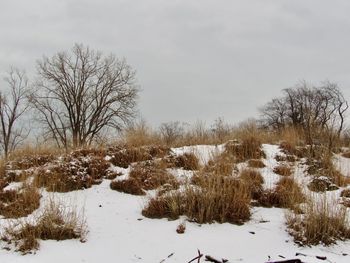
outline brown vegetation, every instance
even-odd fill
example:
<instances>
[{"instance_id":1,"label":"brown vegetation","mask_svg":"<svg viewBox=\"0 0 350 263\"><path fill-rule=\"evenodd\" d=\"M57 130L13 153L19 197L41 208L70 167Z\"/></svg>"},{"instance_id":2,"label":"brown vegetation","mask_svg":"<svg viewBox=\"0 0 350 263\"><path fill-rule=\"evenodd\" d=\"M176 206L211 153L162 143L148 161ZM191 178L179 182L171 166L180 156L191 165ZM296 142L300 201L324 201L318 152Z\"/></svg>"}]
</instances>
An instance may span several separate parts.
<instances>
[{"instance_id":1,"label":"brown vegetation","mask_svg":"<svg viewBox=\"0 0 350 263\"><path fill-rule=\"evenodd\" d=\"M262 160L258 159L252 159L248 161L248 166L251 168L264 168L265 166L264 162Z\"/></svg>"},{"instance_id":2,"label":"brown vegetation","mask_svg":"<svg viewBox=\"0 0 350 263\"><path fill-rule=\"evenodd\" d=\"M35 184L39 187L45 187L49 191L65 192L88 188L95 184L101 183L103 178L106 178L110 176L110 172L108 171L109 163L104 158L96 156L80 156L75 158L71 155L66 155L61 160L54 163L49 167L43 166L36 171L35 178Z\"/></svg>"},{"instance_id":3,"label":"brown vegetation","mask_svg":"<svg viewBox=\"0 0 350 263\"><path fill-rule=\"evenodd\" d=\"M285 165L280 165L276 166L273 170L273 172L279 175L284 176L290 176L292 174L291 169L291 168Z\"/></svg>"},{"instance_id":4,"label":"brown vegetation","mask_svg":"<svg viewBox=\"0 0 350 263\"><path fill-rule=\"evenodd\" d=\"M187 185L182 192L175 192L152 198L142 212L143 215L150 218L161 218L165 217L171 219L176 219L181 215L186 215L192 221L200 223L211 223L215 221L222 223L227 222L237 224L242 224L250 218L250 211L249 207L250 201L250 194L248 189L245 184L233 178L219 176L198 177L198 186Z\"/></svg>"},{"instance_id":5,"label":"brown vegetation","mask_svg":"<svg viewBox=\"0 0 350 263\"><path fill-rule=\"evenodd\" d=\"M292 177L282 177L277 183L274 189L265 190L261 196L258 200L258 204L265 207L271 207L273 206L283 208L297 209L298 204L306 201L305 197L300 187L294 180Z\"/></svg>"},{"instance_id":6,"label":"brown vegetation","mask_svg":"<svg viewBox=\"0 0 350 263\"><path fill-rule=\"evenodd\" d=\"M28 221L20 221L19 223L15 223L5 228L5 231L1 238L2 240L7 242L9 245L13 243L16 248L16 250L24 254L30 253L30 252L39 248L39 244L38 239L47 240L51 239L52 240L79 239L84 241L87 232L87 228L85 220L82 216L77 214L74 210L70 211L66 210L62 204L58 204L51 200L49 204L45 208L43 213L36 218L36 223L34 224Z\"/></svg>"},{"instance_id":7,"label":"brown vegetation","mask_svg":"<svg viewBox=\"0 0 350 263\"><path fill-rule=\"evenodd\" d=\"M124 180L120 180L112 181L110 185L111 189L130 194L137 195L144 195L146 190L151 190L159 188L161 186L168 185L168 190L173 189L177 189L179 185L175 177L168 173L165 168L158 163L154 161L147 161L147 162L136 164L131 170L128 179Z\"/></svg>"},{"instance_id":8,"label":"brown vegetation","mask_svg":"<svg viewBox=\"0 0 350 263\"><path fill-rule=\"evenodd\" d=\"M302 245L317 245L321 243L327 245L335 244L337 240L344 240L350 238L350 230L346 208L329 203L326 199L325 199L320 202L312 201L308 202L305 213L297 215L295 214L291 214L287 215L287 225L291 234L296 242Z\"/></svg>"},{"instance_id":9,"label":"brown vegetation","mask_svg":"<svg viewBox=\"0 0 350 263\"><path fill-rule=\"evenodd\" d=\"M40 200L41 196L37 188L36 188L31 185L26 184L18 190L12 190L0 191L0 215L2 215L6 218L15 218L24 217L30 214L40 206Z\"/></svg>"}]
</instances>

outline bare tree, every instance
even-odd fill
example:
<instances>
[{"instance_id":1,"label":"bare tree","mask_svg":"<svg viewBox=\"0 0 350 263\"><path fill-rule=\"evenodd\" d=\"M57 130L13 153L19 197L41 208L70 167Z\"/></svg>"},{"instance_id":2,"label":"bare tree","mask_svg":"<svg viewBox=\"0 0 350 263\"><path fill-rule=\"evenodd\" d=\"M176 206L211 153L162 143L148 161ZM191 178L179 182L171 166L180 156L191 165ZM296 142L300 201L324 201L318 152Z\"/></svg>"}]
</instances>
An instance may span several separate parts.
<instances>
[{"instance_id":1,"label":"bare tree","mask_svg":"<svg viewBox=\"0 0 350 263\"><path fill-rule=\"evenodd\" d=\"M46 130L46 135L55 140L57 144L66 148L71 146L76 147L90 145L103 130L109 128L119 130L134 117L134 112L138 90L135 84L135 73L124 59L119 61L113 54L104 57L101 52L92 50L85 46L76 44L70 52L60 52L50 58L44 57L38 64L38 79L36 83L37 89L30 100L39 113L40 119Z\"/></svg>"},{"instance_id":2,"label":"bare tree","mask_svg":"<svg viewBox=\"0 0 350 263\"><path fill-rule=\"evenodd\" d=\"M26 100L29 91L28 86L28 80L26 76L24 71L12 68L5 79L5 82L9 85L8 93L2 93L0 90L0 134L1 132L0 143L1 147L4 153L5 159L7 159L9 153L15 149L25 138L29 134L25 134L23 127L19 127L18 122L19 118L26 112L28 108L28 104Z\"/></svg>"},{"instance_id":3,"label":"bare tree","mask_svg":"<svg viewBox=\"0 0 350 263\"><path fill-rule=\"evenodd\" d=\"M160 133L162 138L165 142L167 145L171 145L176 142L179 138L184 135L184 126L179 121L176 121L172 122L162 123L159 128Z\"/></svg>"},{"instance_id":4,"label":"bare tree","mask_svg":"<svg viewBox=\"0 0 350 263\"><path fill-rule=\"evenodd\" d=\"M344 128L345 114L348 108L348 104L339 88L337 84L326 81L317 87L309 85L305 82L301 82L294 87L283 90L284 96L280 98L275 98L264 106L261 110L265 126L279 129L291 126L301 128L304 133L306 142L312 146L314 143L314 139L327 134L329 142L329 146L331 149L335 134L339 138Z\"/></svg>"}]
</instances>

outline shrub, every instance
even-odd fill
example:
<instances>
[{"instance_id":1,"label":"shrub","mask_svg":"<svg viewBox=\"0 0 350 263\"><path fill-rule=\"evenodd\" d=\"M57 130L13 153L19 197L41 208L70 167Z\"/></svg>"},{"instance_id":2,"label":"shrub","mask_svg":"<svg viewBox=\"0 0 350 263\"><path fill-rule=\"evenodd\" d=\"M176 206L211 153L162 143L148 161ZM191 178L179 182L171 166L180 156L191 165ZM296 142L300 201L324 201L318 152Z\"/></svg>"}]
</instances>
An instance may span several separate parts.
<instances>
[{"instance_id":1,"label":"shrub","mask_svg":"<svg viewBox=\"0 0 350 263\"><path fill-rule=\"evenodd\" d=\"M246 185L235 179L227 177L210 176L199 178L198 186L187 185L181 192L174 192L152 198L142 212L143 215L150 218L161 218L165 217L171 219L175 219L182 215L186 215L192 221L199 223L211 223L215 221L222 223L227 222L237 224L242 224L250 218L250 211L249 207L250 201L250 194Z\"/></svg>"},{"instance_id":2,"label":"shrub","mask_svg":"<svg viewBox=\"0 0 350 263\"><path fill-rule=\"evenodd\" d=\"M302 245L317 245L321 243L325 245L330 245L334 243L338 240L350 239L350 228L349 228L347 212L345 207L341 207L330 203L325 198L320 202L312 201L308 202L306 209L304 214L287 214L286 219L289 232L294 238L296 242Z\"/></svg>"},{"instance_id":3,"label":"shrub","mask_svg":"<svg viewBox=\"0 0 350 263\"><path fill-rule=\"evenodd\" d=\"M284 176L290 176L291 174L291 168L287 166L283 165L278 165L280 166L276 166L273 170L273 172L279 175Z\"/></svg>"},{"instance_id":4,"label":"shrub","mask_svg":"<svg viewBox=\"0 0 350 263\"><path fill-rule=\"evenodd\" d=\"M95 184L101 183L103 178L109 178L110 174L108 170L110 165L104 158L96 156L80 156L75 158L71 155L67 155L61 160L53 164L49 167L43 167L38 169L35 175L35 184L39 187L46 187L47 191L65 192L88 188Z\"/></svg>"},{"instance_id":5,"label":"shrub","mask_svg":"<svg viewBox=\"0 0 350 263\"><path fill-rule=\"evenodd\" d=\"M35 219L36 223L34 224L30 221L21 221L13 224L5 228L5 231L1 239L8 242L11 245L13 242L18 251L24 254L30 253L33 250L37 250L39 247L39 243L37 239L48 240L53 240L80 239L81 241L85 241L87 230L86 223L84 217L76 213L73 209L69 210L64 207L63 205L51 200L44 210L44 212Z\"/></svg>"},{"instance_id":6,"label":"shrub","mask_svg":"<svg viewBox=\"0 0 350 263\"><path fill-rule=\"evenodd\" d=\"M24 217L30 214L40 206L40 200L41 196L37 188L36 188L31 185L25 184L21 189L17 190L12 190L0 191L0 214L7 218L15 218Z\"/></svg>"}]
</instances>

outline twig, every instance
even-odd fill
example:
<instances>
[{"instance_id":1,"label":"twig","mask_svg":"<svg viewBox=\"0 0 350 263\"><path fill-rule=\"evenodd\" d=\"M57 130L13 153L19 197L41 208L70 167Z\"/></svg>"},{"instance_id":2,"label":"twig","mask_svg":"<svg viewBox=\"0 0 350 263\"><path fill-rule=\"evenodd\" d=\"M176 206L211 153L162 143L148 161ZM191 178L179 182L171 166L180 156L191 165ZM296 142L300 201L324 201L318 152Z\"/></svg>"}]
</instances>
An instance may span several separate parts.
<instances>
[{"instance_id":1,"label":"twig","mask_svg":"<svg viewBox=\"0 0 350 263\"><path fill-rule=\"evenodd\" d=\"M198 260L197 263L200 263L200 259L202 258L203 254L200 253L200 250L198 250L198 256L189 261L188 263L195 262L193 261Z\"/></svg>"}]
</instances>

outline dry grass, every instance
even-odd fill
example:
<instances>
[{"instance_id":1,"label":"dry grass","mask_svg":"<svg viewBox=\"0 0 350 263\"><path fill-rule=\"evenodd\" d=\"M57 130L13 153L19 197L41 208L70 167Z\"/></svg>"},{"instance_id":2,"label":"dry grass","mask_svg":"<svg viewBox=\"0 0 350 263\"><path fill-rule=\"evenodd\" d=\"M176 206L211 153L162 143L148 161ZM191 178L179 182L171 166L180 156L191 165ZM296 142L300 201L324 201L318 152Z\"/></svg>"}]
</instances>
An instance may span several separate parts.
<instances>
[{"instance_id":1,"label":"dry grass","mask_svg":"<svg viewBox=\"0 0 350 263\"><path fill-rule=\"evenodd\" d=\"M258 205L266 207L271 207L273 206L283 208L288 208L298 210L298 205L306 200L304 195L300 187L294 180L292 177L282 177L277 183L274 189L265 190L258 200Z\"/></svg>"},{"instance_id":2,"label":"dry grass","mask_svg":"<svg viewBox=\"0 0 350 263\"><path fill-rule=\"evenodd\" d=\"M63 159L54 163L49 167L41 167L36 172L34 181L36 186L40 187L44 187L49 191L65 192L88 188L95 184L101 183L103 178L111 178L108 169L110 165L103 157L95 156L84 156L74 157L71 155L66 155Z\"/></svg>"},{"instance_id":3,"label":"dry grass","mask_svg":"<svg viewBox=\"0 0 350 263\"><path fill-rule=\"evenodd\" d=\"M110 160L112 164L119 167L128 168L132 163L150 160L154 158L161 158L170 153L170 149L166 147L160 146L145 146L141 147L116 147L108 149L108 154L112 156L111 160Z\"/></svg>"},{"instance_id":4,"label":"dry grass","mask_svg":"<svg viewBox=\"0 0 350 263\"><path fill-rule=\"evenodd\" d=\"M276 166L273 170L273 172L279 175L284 176L290 176L292 173L291 168L289 166L283 165L280 165Z\"/></svg>"},{"instance_id":5,"label":"dry grass","mask_svg":"<svg viewBox=\"0 0 350 263\"><path fill-rule=\"evenodd\" d=\"M40 200L41 196L37 188L33 186L28 184L24 184L22 188L18 190L14 190L0 191L0 214L7 218L15 218L24 217L30 214L40 206Z\"/></svg>"},{"instance_id":6,"label":"dry grass","mask_svg":"<svg viewBox=\"0 0 350 263\"><path fill-rule=\"evenodd\" d=\"M261 141L257 138L253 136L247 136L239 143L238 143L234 141L226 143L225 148L225 152L234 156L237 162L242 162L251 159L259 159L265 157L264 153L261 149Z\"/></svg>"},{"instance_id":7,"label":"dry grass","mask_svg":"<svg viewBox=\"0 0 350 263\"><path fill-rule=\"evenodd\" d=\"M328 153L322 153L317 159L313 159L309 158L307 162L308 166L307 172L315 177L314 182L315 187L311 186L310 190L315 191L320 191L335 190L335 187L331 187L331 189L328 189L329 186L335 185L337 188L346 186L350 184L350 178L345 176L338 171L335 167L332 159L332 155ZM317 179L321 177L328 178L329 183L325 180L321 179L323 180ZM326 187L322 186L323 183ZM320 182L324 181L324 183ZM326 190L321 190L324 189Z\"/></svg>"},{"instance_id":8,"label":"dry grass","mask_svg":"<svg viewBox=\"0 0 350 263\"><path fill-rule=\"evenodd\" d=\"M350 198L350 189L348 188L343 190L342 190L340 195L341 197Z\"/></svg>"},{"instance_id":9,"label":"dry grass","mask_svg":"<svg viewBox=\"0 0 350 263\"><path fill-rule=\"evenodd\" d=\"M341 207L328 202L326 198L318 202L314 201L309 201L306 207L304 214L300 214L298 215L290 213L286 216L289 232L294 238L296 242L302 245L317 245L319 244L330 245L334 243L338 240L350 239L350 231L347 212L345 207Z\"/></svg>"},{"instance_id":10,"label":"dry grass","mask_svg":"<svg viewBox=\"0 0 350 263\"><path fill-rule=\"evenodd\" d=\"M9 244L14 244L16 250L24 254L30 253L30 252L39 248L39 244L38 239L47 240L54 240L79 239L84 242L87 232L87 228L85 219L83 215L79 215L74 209L67 209L61 204L51 200L44 210L44 212L35 219L36 223L34 224L28 221L22 221L16 222L5 228L5 232L2 236L1 239Z\"/></svg>"},{"instance_id":11,"label":"dry grass","mask_svg":"<svg viewBox=\"0 0 350 263\"><path fill-rule=\"evenodd\" d=\"M250 192L246 185L239 180L232 178L220 176L212 176L204 177L197 178L197 186L188 185L180 192L173 192L152 198L142 212L143 215L150 218L163 218L176 219L181 215L186 215L190 220L198 223L227 222L237 224L242 224L250 218Z\"/></svg>"},{"instance_id":12,"label":"dry grass","mask_svg":"<svg viewBox=\"0 0 350 263\"><path fill-rule=\"evenodd\" d=\"M218 155L213 156L204 167L203 170L204 172L221 176L232 176L235 165L235 158L231 155L224 152Z\"/></svg>"},{"instance_id":13,"label":"dry grass","mask_svg":"<svg viewBox=\"0 0 350 263\"><path fill-rule=\"evenodd\" d=\"M195 154L193 153L185 153L174 157L174 158L173 162L175 167L179 168L183 168L185 170L198 170L200 167L199 160Z\"/></svg>"},{"instance_id":14,"label":"dry grass","mask_svg":"<svg viewBox=\"0 0 350 263\"><path fill-rule=\"evenodd\" d=\"M175 177L168 173L165 168L160 164L156 162L152 161L147 161L149 162L140 163L134 166L130 172L128 179L124 180L120 180L112 181L110 185L111 189L122 192L135 195L145 195L145 190L151 190L159 188L161 186L169 186L165 189L169 190L172 189L177 189L179 185Z\"/></svg>"},{"instance_id":15,"label":"dry grass","mask_svg":"<svg viewBox=\"0 0 350 263\"><path fill-rule=\"evenodd\" d=\"M242 171L241 171L239 179L240 178L248 188L250 192L252 199L256 200L260 198L263 192L263 188L262 184L264 183L264 180L262 176L258 171L251 169L246 169Z\"/></svg>"},{"instance_id":16,"label":"dry grass","mask_svg":"<svg viewBox=\"0 0 350 263\"><path fill-rule=\"evenodd\" d=\"M258 159L253 159L248 161L248 166L251 168L264 168L265 166L264 162L262 160Z\"/></svg>"}]
</instances>

